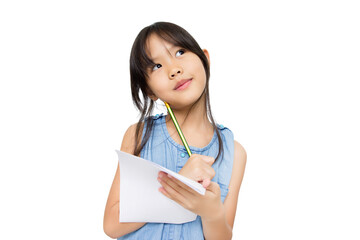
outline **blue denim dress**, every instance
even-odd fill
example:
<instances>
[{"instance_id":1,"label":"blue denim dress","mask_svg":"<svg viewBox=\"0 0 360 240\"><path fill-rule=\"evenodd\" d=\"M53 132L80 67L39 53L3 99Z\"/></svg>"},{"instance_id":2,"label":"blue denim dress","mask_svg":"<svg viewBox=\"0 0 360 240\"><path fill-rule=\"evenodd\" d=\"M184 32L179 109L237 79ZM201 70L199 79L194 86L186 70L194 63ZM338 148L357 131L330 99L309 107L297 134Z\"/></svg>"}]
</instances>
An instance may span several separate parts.
<instances>
[{"instance_id":1,"label":"blue denim dress","mask_svg":"<svg viewBox=\"0 0 360 240\"><path fill-rule=\"evenodd\" d=\"M179 172L186 162L189 157L184 146L180 145L173 140L167 129L164 114L153 116L154 122L153 130L147 143L141 152L141 157L148 160L155 162L175 172ZM146 239L157 240L193 240L204 239L201 217L197 216L196 220L187 223L181 224L155 223L148 223L139 229L133 232L118 238L118 240L142 240ZM232 172L234 153L234 142L233 133L227 128L221 125L217 125L222 138L224 150L223 158L219 158L212 166L215 170L216 174L212 181L219 184L221 191L221 199L223 203L228 192L228 188ZM203 148L199 148L190 146L192 153L209 156L216 158L218 151L218 140L215 131L213 137L209 144ZM145 131L144 127L143 136Z\"/></svg>"}]
</instances>

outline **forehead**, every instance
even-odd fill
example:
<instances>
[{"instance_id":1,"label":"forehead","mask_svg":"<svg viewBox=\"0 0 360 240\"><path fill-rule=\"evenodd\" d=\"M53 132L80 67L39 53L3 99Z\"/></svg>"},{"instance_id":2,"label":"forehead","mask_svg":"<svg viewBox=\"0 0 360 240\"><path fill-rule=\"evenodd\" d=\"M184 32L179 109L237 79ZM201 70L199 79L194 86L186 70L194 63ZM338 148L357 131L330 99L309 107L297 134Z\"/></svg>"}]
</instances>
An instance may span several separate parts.
<instances>
[{"instance_id":1,"label":"forehead","mask_svg":"<svg viewBox=\"0 0 360 240\"><path fill-rule=\"evenodd\" d=\"M148 38L146 42L146 52L151 59L155 59L159 57L163 54L170 53L170 51L177 47L172 43L168 41L167 41L156 34L151 34Z\"/></svg>"}]
</instances>

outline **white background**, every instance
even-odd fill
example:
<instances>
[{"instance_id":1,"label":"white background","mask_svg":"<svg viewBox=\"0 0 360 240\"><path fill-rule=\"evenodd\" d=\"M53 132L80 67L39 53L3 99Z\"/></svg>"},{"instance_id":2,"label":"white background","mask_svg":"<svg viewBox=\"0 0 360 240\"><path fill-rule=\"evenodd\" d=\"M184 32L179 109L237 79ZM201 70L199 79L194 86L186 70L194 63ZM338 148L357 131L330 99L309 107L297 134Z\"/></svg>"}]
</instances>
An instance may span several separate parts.
<instances>
[{"instance_id":1,"label":"white background","mask_svg":"<svg viewBox=\"0 0 360 240\"><path fill-rule=\"evenodd\" d=\"M239 197L237 214L232 239L360 239L359 153L360 139L359 88L360 72L360 11L357 1L326 1L314 0L292 1L191 1L0 1L0 185L0 239L109 239L102 231L103 212L117 164L115 149L119 149L123 135L128 126L136 122L138 113L132 103L129 80L129 53L135 37L142 28L157 21L170 21L182 26L192 34L202 47L209 50L211 61L210 93L213 113L217 121L231 129L248 154L247 166Z\"/></svg>"}]
</instances>

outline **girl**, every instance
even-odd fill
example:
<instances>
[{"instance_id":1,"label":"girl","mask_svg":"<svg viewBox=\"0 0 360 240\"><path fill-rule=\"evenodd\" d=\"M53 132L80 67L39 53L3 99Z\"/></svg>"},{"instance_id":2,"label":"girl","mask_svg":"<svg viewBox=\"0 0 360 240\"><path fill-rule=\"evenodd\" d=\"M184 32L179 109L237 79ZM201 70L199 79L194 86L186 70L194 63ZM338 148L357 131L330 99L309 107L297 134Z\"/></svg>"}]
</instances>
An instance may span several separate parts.
<instances>
[{"instance_id":1,"label":"girl","mask_svg":"<svg viewBox=\"0 0 360 240\"><path fill-rule=\"evenodd\" d=\"M206 189L206 195L201 195L175 179L170 177L166 173L160 172L158 179L162 186L159 190L162 194L198 215L195 221L182 224L150 223L119 223L119 191L120 181L119 165L109 194L104 216L104 232L112 238L125 239L231 239L236 210L238 195L244 172L246 160L246 154L244 148L234 140L232 132L226 127L216 124L212 115L209 98L209 54L207 50L202 50L198 44L188 32L175 24L164 22L157 22L143 29L138 35L133 45L130 58L130 67L132 98L134 103L141 113L139 122L129 127L124 135L121 150L157 163L169 169L194 180L201 182ZM151 116L155 103L159 99L165 101L171 106L192 151L193 155L189 158L169 115L162 115Z\"/></svg>"}]
</instances>

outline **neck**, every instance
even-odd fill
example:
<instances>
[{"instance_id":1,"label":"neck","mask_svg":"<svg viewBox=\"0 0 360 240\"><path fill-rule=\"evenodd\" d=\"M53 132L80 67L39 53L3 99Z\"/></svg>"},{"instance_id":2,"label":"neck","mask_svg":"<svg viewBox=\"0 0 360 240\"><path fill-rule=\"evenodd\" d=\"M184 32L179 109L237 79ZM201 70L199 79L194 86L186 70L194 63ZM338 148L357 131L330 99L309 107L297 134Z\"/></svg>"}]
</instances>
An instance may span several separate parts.
<instances>
[{"instance_id":1,"label":"neck","mask_svg":"<svg viewBox=\"0 0 360 240\"><path fill-rule=\"evenodd\" d=\"M207 131L212 130L212 126L209 120L208 120L206 108L205 103L205 95L203 95L199 101L200 102L196 103L192 108L191 106L181 109L172 109L175 116L183 132L199 131ZM172 123L172 121L170 115L167 115L166 119L167 125L169 129L175 129L175 128Z\"/></svg>"}]
</instances>

